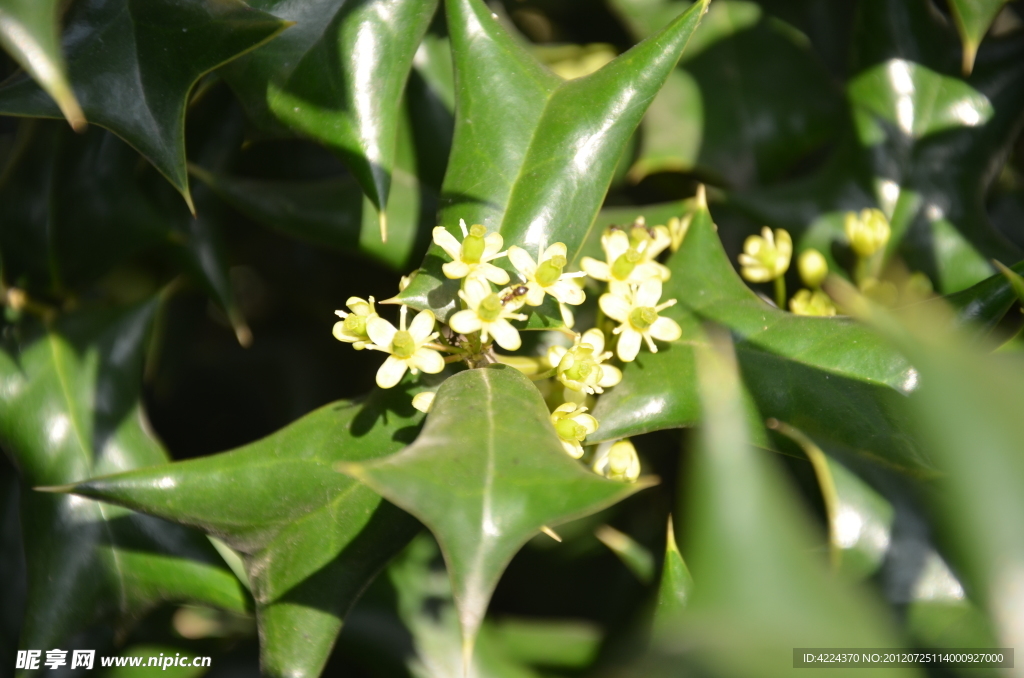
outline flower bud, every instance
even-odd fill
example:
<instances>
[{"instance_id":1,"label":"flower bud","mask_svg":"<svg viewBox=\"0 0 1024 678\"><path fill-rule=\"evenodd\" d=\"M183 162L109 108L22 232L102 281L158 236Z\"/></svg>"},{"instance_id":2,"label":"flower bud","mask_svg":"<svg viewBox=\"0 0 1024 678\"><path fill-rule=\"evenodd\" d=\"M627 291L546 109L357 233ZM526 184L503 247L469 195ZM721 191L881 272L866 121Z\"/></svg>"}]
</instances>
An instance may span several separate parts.
<instances>
[{"instance_id":1,"label":"flower bud","mask_svg":"<svg viewBox=\"0 0 1024 678\"><path fill-rule=\"evenodd\" d=\"M429 391L424 391L415 395L412 400L413 407L417 410L424 413L429 413L433 405L436 393Z\"/></svg>"},{"instance_id":2,"label":"flower bud","mask_svg":"<svg viewBox=\"0 0 1024 678\"><path fill-rule=\"evenodd\" d=\"M798 260L798 268L801 279L809 288L818 288L828 275L828 265L824 255L814 248L810 248L801 253Z\"/></svg>"},{"instance_id":3,"label":"flower bud","mask_svg":"<svg viewBox=\"0 0 1024 678\"><path fill-rule=\"evenodd\" d=\"M832 316L836 315L836 310L830 298L822 290L816 290L800 289L789 302L789 306L792 313L796 315L811 316Z\"/></svg>"},{"instance_id":4,"label":"flower bud","mask_svg":"<svg viewBox=\"0 0 1024 678\"><path fill-rule=\"evenodd\" d=\"M640 462L635 448L628 438L615 443L597 455L593 463L593 471L610 479L631 482L635 482L640 474Z\"/></svg>"},{"instance_id":5,"label":"flower bud","mask_svg":"<svg viewBox=\"0 0 1024 678\"><path fill-rule=\"evenodd\" d=\"M845 215L844 224L844 230L851 247L858 255L865 258L871 256L881 249L885 247L889 240L891 232L889 223L885 216L879 209L863 209L859 214L850 211Z\"/></svg>"}]
</instances>

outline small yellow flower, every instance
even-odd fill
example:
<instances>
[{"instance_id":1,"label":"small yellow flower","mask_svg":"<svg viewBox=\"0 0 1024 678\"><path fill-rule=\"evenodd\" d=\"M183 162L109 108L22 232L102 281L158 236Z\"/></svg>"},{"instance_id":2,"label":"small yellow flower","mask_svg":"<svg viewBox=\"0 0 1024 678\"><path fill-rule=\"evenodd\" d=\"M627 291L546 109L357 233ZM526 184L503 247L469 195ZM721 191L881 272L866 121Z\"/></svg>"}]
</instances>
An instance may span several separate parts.
<instances>
[{"instance_id":1,"label":"small yellow flower","mask_svg":"<svg viewBox=\"0 0 1024 678\"><path fill-rule=\"evenodd\" d=\"M592 468L597 473L610 479L631 482L635 482L640 474L640 462L635 447L628 439L623 439L604 449L600 449L593 462Z\"/></svg>"},{"instance_id":2,"label":"small yellow flower","mask_svg":"<svg viewBox=\"0 0 1024 678\"><path fill-rule=\"evenodd\" d=\"M662 291L662 284L659 278L650 278L624 294L608 293L600 296L599 305L604 314L621 324L612 331L620 337L616 348L619 359L626 363L636 359L643 338L653 354L658 350L653 340L674 341L681 337L682 331L678 323L670 318L658 315L661 311L675 304L677 300L673 299L659 304Z\"/></svg>"},{"instance_id":3,"label":"small yellow flower","mask_svg":"<svg viewBox=\"0 0 1024 678\"><path fill-rule=\"evenodd\" d=\"M671 243L671 237L664 226L649 233L641 220L639 225L631 228L629 234L618 228L607 230L600 240L606 256L606 261L602 262L590 257L584 257L579 264L589 276L595 279L609 282L611 288L629 283L638 284L651 277L664 281L670 278L670 270L653 259Z\"/></svg>"},{"instance_id":4,"label":"small yellow flower","mask_svg":"<svg viewBox=\"0 0 1024 678\"><path fill-rule=\"evenodd\" d=\"M477 277L486 279L498 285L508 284L510 278L506 271L488 262L506 255L506 252L499 252L503 244L503 237L497 233L487 234L484 226L477 224L467 229L465 221L460 219L460 227L464 237L460 244L443 226L434 227L432 234L433 242L442 248L453 260L443 265L442 270L445 276L451 279L472 278Z\"/></svg>"},{"instance_id":5,"label":"small yellow flower","mask_svg":"<svg viewBox=\"0 0 1024 678\"><path fill-rule=\"evenodd\" d=\"M820 289L814 290L800 289L789 302L789 306L792 313L796 315L811 316L835 316L837 311L830 298Z\"/></svg>"},{"instance_id":6,"label":"small yellow flower","mask_svg":"<svg viewBox=\"0 0 1024 678\"><path fill-rule=\"evenodd\" d=\"M436 393L431 391L424 391L415 395L412 399L412 405L417 410L424 413L429 413L432 408L435 399Z\"/></svg>"},{"instance_id":7,"label":"small yellow flower","mask_svg":"<svg viewBox=\"0 0 1024 678\"><path fill-rule=\"evenodd\" d=\"M548 360L556 372L556 377L567 389L588 394L603 393L604 389L614 386L622 380L622 373L616 366L601 364L612 357L612 353L604 351L605 339L603 332L597 328L593 328L581 335L577 334L573 345L570 349L560 346L552 346L548 352Z\"/></svg>"},{"instance_id":8,"label":"small yellow flower","mask_svg":"<svg viewBox=\"0 0 1024 678\"><path fill-rule=\"evenodd\" d=\"M527 316L513 312L522 304L514 301L507 304L502 302L502 296L492 292L489 283L478 278L470 278L465 282L464 289L459 291L459 296L465 301L467 308L456 313L449 319L449 326L458 333L466 335L479 331L481 335L481 341L486 343L491 336L498 345L507 350L517 350L521 345L521 340L518 332L508 319L525 320Z\"/></svg>"},{"instance_id":9,"label":"small yellow flower","mask_svg":"<svg viewBox=\"0 0 1024 678\"><path fill-rule=\"evenodd\" d=\"M371 317L366 324L366 331L373 342L365 347L391 354L377 371L376 382L380 388L391 388L399 382L407 369L416 375L420 371L435 375L444 369L444 360L440 353L424 346L437 336L437 332L432 332L436 319L430 310L420 311L406 330L407 307L402 306L400 310L400 327L396 329L390 322L378 316Z\"/></svg>"},{"instance_id":10,"label":"small yellow flower","mask_svg":"<svg viewBox=\"0 0 1024 678\"><path fill-rule=\"evenodd\" d=\"M744 253L739 255L742 276L748 281L758 283L768 282L780 277L788 270L792 253L792 241L789 233L783 229L772 230L766 226L762 228L761 236L754 235L748 236L744 244Z\"/></svg>"},{"instance_id":11,"label":"small yellow flower","mask_svg":"<svg viewBox=\"0 0 1024 678\"><path fill-rule=\"evenodd\" d=\"M851 247L859 256L866 258L871 256L881 249L885 247L889 240L891 232L888 220L880 210L872 208L863 210L858 214L854 212L847 212L844 219L844 230Z\"/></svg>"},{"instance_id":12,"label":"small yellow flower","mask_svg":"<svg viewBox=\"0 0 1024 678\"><path fill-rule=\"evenodd\" d=\"M806 285L813 289L818 288L828 275L828 266L827 261L824 256L817 250L813 248L809 248L800 254L798 261L798 270L801 278Z\"/></svg>"},{"instance_id":13,"label":"small yellow flower","mask_svg":"<svg viewBox=\"0 0 1024 678\"><path fill-rule=\"evenodd\" d=\"M550 295L558 301L563 321L566 326L571 328L574 323L573 314L565 305L578 305L584 303L586 293L571 279L587 275L583 272L573 273L562 273L563 269L567 264L567 247L562 243L555 243L543 251L539 257L539 263L534 261L531 255L523 249L516 246L509 247L508 256L510 261L526 280L527 293L525 297L525 303L531 306L539 306L543 301L545 294Z\"/></svg>"},{"instance_id":14,"label":"small yellow flower","mask_svg":"<svg viewBox=\"0 0 1024 678\"><path fill-rule=\"evenodd\" d=\"M581 443L585 440L586 436L595 432L598 427L598 422L594 417L586 413L588 408L572 403L567 402L557 407L551 415L551 420L566 452L575 459L582 457L584 451Z\"/></svg>"},{"instance_id":15,"label":"small yellow flower","mask_svg":"<svg viewBox=\"0 0 1024 678\"><path fill-rule=\"evenodd\" d=\"M353 348L360 350L364 349L370 341L366 328L368 320L372 318L378 317L375 308L375 300L372 296L367 300L356 297L351 297L345 302L350 311L336 310L335 314L344 320L336 322L333 328L333 336L340 341L353 344Z\"/></svg>"}]
</instances>

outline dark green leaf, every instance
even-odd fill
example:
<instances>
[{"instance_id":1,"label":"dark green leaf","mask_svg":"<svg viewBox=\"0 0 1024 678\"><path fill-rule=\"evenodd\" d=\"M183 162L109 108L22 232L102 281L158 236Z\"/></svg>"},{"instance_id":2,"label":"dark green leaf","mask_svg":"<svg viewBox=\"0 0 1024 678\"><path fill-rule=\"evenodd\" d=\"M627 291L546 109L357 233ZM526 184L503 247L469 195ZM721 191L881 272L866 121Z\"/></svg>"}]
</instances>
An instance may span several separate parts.
<instances>
[{"instance_id":1,"label":"dark green leaf","mask_svg":"<svg viewBox=\"0 0 1024 678\"><path fill-rule=\"evenodd\" d=\"M150 431L140 404L143 355L157 301L151 300L123 311L82 311L62 317L50 328L31 322L6 329L0 356L0 400L0 443L19 469L24 486L56 485L76 481L91 475L165 463L167 456ZM162 600L193 601L241 611L247 607L245 590L202 535L131 511L76 497L25 491L21 508L29 576L29 591L22 637L23 647L57 647L72 634L102 618L114 619L120 629Z\"/></svg>"},{"instance_id":2,"label":"dark green leaf","mask_svg":"<svg viewBox=\"0 0 1024 678\"><path fill-rule=\"evenodd\" d=\"M566 455L549 420L548 410L535 386L516 369L501 365L459 373L442 383L424 430L415 443L399 454L376 461L344 464L342 468L421 520L434 533L444 553L459 613L466 664L494 588L512 556L540 529L596 512L652 484L650 479L635 484L614 482L597 475Z\"/></svg>"},{"instance_id":3,"label":"dark green leaf","mask_svg":"<svg viewBox=\"0 0 1024 678\"><path fill-rule=\"evenodd\" d=\"M830 551L833 569L848 573L856 579L863 579L873 574L881 565L891 542L894 514L892 505L840 462L827 454L802 432L782 422L770 420L769 426L790 438L800 446L813 466L823 498L828 522Z\"/></svg>"},{"instance_id":4,"label":"dark green leaf","mask_svg":"<svg viewBox=\"0 0 1024 678\"><path fill-rule=\"evenodd\" d=\"M746 417L737 369L727 336L721 332L711 346L697 349L703 424L684 493L688 558L696 584L680 624L661 635L655 645L665 656L675 657L687 651L718 676L792 676L792 647L893 647L901 645L884 613L866 593L829 575L824 563L811 550L813 531L772 458L752 446L745 421ZM888 675L901 675L906 669L879 670Z\"/></svg>"},{"instance_id":5,"label":"dark green leaf","mask_svg":"<svg viewBox=\"0 0 1024 678\"><path fill-rule=\"evenodd\" d=\"M217 193L221 199L255 221L285 234L339 250L364 253L398 271L406 272L415 253L422 252L419 235L428 233L433 225L437 204L437 190L416 176L418 158L414 157L412 131L404 124L398 144L398 161L391 173L391 188L394 198L388 212L390 238L383 244L378 235L379 222L373 205L364 199L359 185L353 177L347 176L310 181L284 181L233 177L194 166L190 168L193 174Z\"/></svg>"},{"instance_id":6,"label":"dark green leaf","mask_svg":"<svg viewBox=\"0 0 1024 678\"><path fill-rule=\"evenodd\" d=\"M995 623L1000 645L1007 647L1024 642L1024 629L1017 623L1024 572L1024 537L1012 527L1024 519L1024 497L1019 490L1024 482L1024 461L1020 454L1020 442L1024 437L1024 421L1020 416L1020 405L1024 400L1024 364L1013 354L988 355L961 345L959 338L941 330L946 318L922 313L902 316L902 321L852 298L849 290L841 293L852 300L851 308L869 320L912 358L921 375L921 388L910 401L914 414L913 430L928 444L942 473L930 498L938 517L935 527L940 540L949 546L948 554L966 586L984 605Z\"/></svg>"},{"instance_id":7,"label":"dark green leaf","mask_svg":"<svg viewBox=\"0 0 1024 678\"><path fill-rule=\"evenodd\" d=\"M74 4L67 14L64 46L70 81L88 121L113 131L147 158L166 177L192 207L185 162L184 119L189 92L202 75L277 35L287 24L268 14L250 9L240 0L201 0L185 3L174 0L85 0ZM61 117L61 112L45 92L28 77L19 77L0 88L0 114L37 117Z\"/></svg>"},{"instance_id":8,"label":"dark green leaf","mask_svg":"<svg viewBox=\"0 0 1024 678\"><path fill-rule=\"evenodd\" d=\"M641 154L630 173L634 181L657 171L695 171L708 174L730 185L749 186L779 178L800 159L832 138L841 123L842 99L802 34L777 19L763 18L759 4L730 0L715 0L690 42L681 64L652 104L644 123ZM613 4L637 38L644 38L682 10L686 3L665 1L616 0Z\"/></svg>"},{"instance_id":9,"label":"dark green leaf","mask_svg":"<svg viewBox=\"0 0 1024 678\"><path fill-rule=\"evenodd\" d=\"M1007 0L951 0L949 6L956 21L957 27L963 41L963 71L966 76L972 71L978 48L988 29Z\"/></svg>"},{"instance_id":10,"label":"dark green leaf","mask_svg":"<svg viewBox=\"0 0 1024 678\"><path fill-rule=\"evenodd\" d=\"M665 555L661 576L654 619L656 632L663 632L680 617L692 594L694 586L693 578L682 557L677 546L671 515L668 522Z\"/></svg>"},{"instance_id":11,"label":"dark green leaf","mask_svg":"<svg viewBox=\"0 0 1024 678\"><path fill-rule=\"evenodd\" d=\"M297 24L279 39L227 67L223 73L251 113L266 125L274 118L294 130L326 144L343 158L380 214L381 234L386 234L386 216L401 110L398 106L417 48L436 10L438 0L371 0L365 1L327 0L299 3L286 0L255 0L251 5Z\"/></svg>"},{"instance_id":12,"label":"dark green leaf","mask_svg":"<svg viewBox=\"0 0 1024 678\"><path fill-rule=\"evenodd\" d=\"M626 534L608 525L602 525L594 532L597 539L610 549L642 583L648 584L653 578L655 566L654 557L648 549Z\"/></svg>"},{"instance_id":13,"label":"dark green leaf","mask_svg":"<svg viewBox=\"0 0 1024 678\"><path fill-rule=\"evenodd\" d=\"M707 209L697 209L681 248L667 261L673 277L665 284L663 299L676 298L679 303L664 312L683 327L683 338L653 354L643 351L636 360L623 366L623 381L600 398L594 412L600 423L595 439L607 440L659 429L694 425L699 418L693 350L703 343L700 322L710 320L728 327L733 334L744 382L762 416L786 421L812 435L838 442L906 469L928 471L932 466L923 449L902 432L906 429L902 402L916 384L916 374L904 358L866 328L846 318L813 318L793 315L775 308L756 296L739 277L726 257Z\"/></svg>"},{"instance_id":14,"label":"dark green leaf","mask_svg":"<svg viewBox=\"0 0 1024 678\"><path fill-rule=\"evenodd\" d=\"M570 260L575 258L597 214L623 150L648 105L671 72L707 5L699 2L663 30L589 76L566 82L546 69L502 28L481 0L447 0L448 25L455 57L456 83L456 128L452 151L443 187L439 222L458 235L459 219L481 224L503 235L505 246L518 245L535 255L541 244L566 243ZM447 256L435 245L428 253L421 271L399 298L415 308L432 308L443 321L456 309L458 283L446 279L439 268ZM557 314L541 324L560 324Z\"/></svg>"},{"instance_id":15,"label":"dark green leaf","mask_svg":"<svg viewBox=\"0 0 1024 678\"><path fill-rule=\"evenodd\" d=\"M85 118L68 82L59 37L59 14L62 3L57 0L4 0L0 5L0 44L39 84L54 100L69 123L77 130L85 129Z\"/></svg>"},{"instance_id":16,"label":"dark green leaf","mask_svg":"<svg viewBox=\"0 0 1024 678\"><path fill-rule=\"evenodd\" d=\"M0 182L0 257L7 284L18 285L40 295L59 295L78 288L104 275L111 267L144 248L169 240L169 221L144 196L136 170L140 159L136 153L112 134L93 128L83 135L75 135L62 124L34 120L21 127L14 157Z\"/></svg>"},{"instance_id":17,"label":"dark green leaf","mask_svg":"<svg viewBox=\"0 0 1024 678\"><path fill-rule=\"evenodd\" d=\"M265 439L230 452L75 484L64 489L86 496L103 499L204 530L242 552L257 607L263 669L270 676L317 676L321 672L349 608L381 566L408 541L417 529L415 522L363 485L334 471L335 462L371 459L399 450L415 436L420 415L411 406L409 385L376 392L362 403L337 402L323 407Z\"/></svg>"}]
</instances>

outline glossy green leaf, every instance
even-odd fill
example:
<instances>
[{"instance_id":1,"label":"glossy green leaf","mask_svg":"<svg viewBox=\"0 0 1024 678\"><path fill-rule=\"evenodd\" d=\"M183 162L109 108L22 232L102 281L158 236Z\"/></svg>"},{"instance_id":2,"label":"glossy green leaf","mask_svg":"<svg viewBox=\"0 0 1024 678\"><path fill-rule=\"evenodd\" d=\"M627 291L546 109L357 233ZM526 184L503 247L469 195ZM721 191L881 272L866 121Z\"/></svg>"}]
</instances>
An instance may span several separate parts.
<instances>
[{"instance_id":1,"label":"glossy green leaf","mask_svg":"<svg viewBox=\"0 0 1024 678\"><path fill-rule=\"evenodd\" d=\"M62 124L32 120L19 128L18 145L0 184L0 259L7 284L17 285L37 294L59 295L91 283L109 271L111 267L138 252L169 239L170 223L144 195L136 170L139 158L136 152L107 131L91 129L83 135L75 135Z\"/></svg>"},{"instance_id":2,"label":"glossy green leaf","mask_svg":"<svg viewBox=\"0 0 1024 678\"><path fill-rule=\"evenodd\" d=\"M963 71L965 75L971 73L979 46L986 33L1007 0L951 0L949 6L954 18L963 43Z\"/></svg>"},{"instance_id":3,"label":"glossy green leaf","mask_svg":"<svg viewBox=\"0 0 1024 678\"><path fill-rule=\"evenodd\" d=\"M59 647L70 635L101 619L113 619L121 629L161 601L192 601L241 611L247 607L245 590L201 534L124 509L76 497L33 492L26 488L73 482L91 475L165 463L167 456L151 432L140 404L143 355L157 302L152 300L124 310L82 311L60 317L51 327L29 321L6 329L0 354L0 400L0 442L19 470L23 484L22 521L29 575L29 591L22 637L22 647Z\"/></svg>"},{"instance_id":4,"label":"glossy green leaf","mask_svg":"<svg viewBox=\"0 0 1024 678\"><path fill-rule=\"evenodd\" d=\"M370 459L399 450L415 436L421 415L411 407L411 386L407 385L388 391L377 391L362 403L340 402L326 405L267 438L227 453L85 481L63 489L113 502L203 530L244 554L245 566L257 606L263 671L270 676L316 676L321 672L340 629L344 615L381 566L404 545L417 529L416 523L365 486L334 471L335 462Z\"/></svg>"},{"instance_id":5,"label":"glossy green leaf","mask_svg":"<svg viewBox=\"0 0 1024 678\"><path fill-rule=\"evenodd\" d=\"M937 330L937 319L923 313L903 317L902 321L858 301L850 307L867 318L912 358L921 375L921 389L911 400L914 430L927 442L942 473L930 498L937 515L936 530L961 578L987 609L994 622L1001 647L1015 646L1024 641L1024 631L1018 623L1022 597L1020 583L1024 574L1024 537L1014 527L1024 516L1024 498L1019 490L1024 482L1024 461L1019 453L1024 427L1019 411L1024 398L1024 364L1013 354L990 355L962 346L958 337Z\"/></svg>"},{"instance_id":6,"label":"glossy green leaf","mask_svg":"<svg viewBox=\"0 0 1024 678\"><path fill-rule=\"evenodd\" d=\"M677 546L671 515L668 522L665 555L658 592L654 620L656 632L663 632L680 617L693 593L694 585L693 578Z\"/></svg>"},{"instance_id":7,"label":"glossy green leaf","mask_svg":"<svg viewBox=\"0 0 1024 678\"><path fill-rule=\"evenodd\" d=\"M4 0L0 5L0 44L39 84L54 100L69 123L77 130L85 129L85 117L68 82L59 36L59 17L61 6L60 0Z\"/></svg>"},{"instance_id":8,"label":"glossy green leaf","mask_svg":"<svg viewBox=\"0 0 1024 678\"><path fill-rule=\"evenodd\" d=\"M840 462L827 454L802 432L782 422L771 420L769 426L790 438L801 447L814 468L824 502L829 530L829 543L831 559L834 569L845 572L858 579L869 577L880 567L890 545L895 511L891 504Z\"/></svg>"},{"instance_id":9,"label":"glossy green leaf","mask_svg":"<svg viewBox=\"0 0 1024 678\"><path fill-rule=\"evenodd\" d=\"M672 71L708 3L698 3L658 33L589 76L565 82L545 68L502 28L481 0L448 0L446 8L456 70L456 125L452 151L442 190L442 207L438 221L461 239L459 220L482 224L502 234L505 246L518 245L534 255L544 243L565 242L572 260L584 241L600 207L622 153L648 105ZM448 259L440 248L433 245L412 284L399 297L414 308L431 308L444 320L457 308L459 283L445 279L439 267ZM556 313L540 325L561 323Z\"/></svg>"},{"instance_id":10,"label":"glossy green leaf","mask_svg":"<svg viewBox=\"0 0 1024 678\"><path fill-rule=\"evenodd\" d=\"M270 39L288 25L272 16L249 8L240 0L201 0L184 4L173 0L88 0L73 4L67 15L64 44L70 81L88 121L109 129L133 146L163 174L192 207L185 162L184 117L189 93L202 75ZM36 117L61 117L61 112L45 92L28 77L19 77L0 87L0 114Z\"/></svg>"},{"instance_id":11,"label":"glossy green leaf","mask_svg":"<svg viewBox=\"0 0 1024 678\"><path fill-rule=\"evenodd\" d=\"M401 110L398 105L418 47L437 7L437 0L371 0L363 2L328 0L300 3L283 0L257 0L251 5L297 24L282 37L224 69L224 75L257 120L271 118L328 146L342 157L380 213L381 235L386 236L387 219L385 209L388 203Z\"/></svg>"},{"instance_id":12,"label":"glossy green leaf","mask_svg":"<svg viewBox=\"0 0 1024 678\"><path fill-rule=\"evenodd\" d=\"M960 126L973 127L985 124L993 114L992 104L987 98L962 80L945 76L917 63L901 59L893 59L859 73L848 85L848 92L854 108L862 141L866 143L877 141L881 134L867 115L873 115L896 127L907 136L918 138Z\"/></svg>"},{"instance_id":13,"label":"glossy green leaf","mask_svg":"<svg viewBox=\"0 0 1024 678\"><path fill-rule=\"evenodd\" d=\"M652 103L642 127L642 150L630 173L633 181L658 171L694 171L707 174L728 185L749 186L776 179L799 160L831 139L839 126L843 103L826 70L799 32L775 18L768 20L757 3L735 0L715 0L687 48L681 65ZM635 38L644 38L687 5L676 1L615 0L611 5L625 20Z\"/></svg>"},{"instance_id":14,"label":"glossy green leaf","mask_svg":"<svg viewBox=\"0 0 1024 678\"><path fill-rule=\"evenodd\" d=\"M419 149L413 149L413 133L406 124L399 139L397 164L391 171L391 190L394 197L388 212L389 238L385 244L380 241L378 216L372 204L363 198L362 190L354 177L348 175L311 181L291 181L243 178L215 172L193 165L189 170L227 203L256 222L290 236L342 251L361 252L403 274L414 264L412 257L423 250L422 241L433 226L437 204L437 189L417 176Z\"/></svg>"},{"instance_id":15,"label":"glossy green leaf","mask_svg":"<svg viewBox=\"0 0 1024 678\"><path fill-rule=\"evenodd\" d=\"M608 525L602 525L594 533L597 539L611 550L640 581L646 584L652 580L655 568L654 557L648 549L628 535Z\"/></svg>"},{"instance_id":16,"label":"glossy green leaf","mask_svg":"<svg viewBox=\"0 0 1024 678\"><path fill-rule=\"evenodd\" d=\"M832 440L906 469L927 473L932 467L926 452L907 434L903 401L916 384L916 373L901 355L867 329L846 318L817 318L798 316L774 308L753 293L740 278L728 260L707 210L697 209L681 248L666 262L673 275L664 287L663 299L678 299L678 303L664 312L682 325L683 339L661 348L655 355L643 350L636 360L623 366L623 380L600 398L593 413L600 423L594 442L661 429L695 425L700 412L696 388L694 349L703 344L700 323L711 320L729 328L736 340L736 350L746 386L763 417L775 417L824 440Z\"/></svg>"},{"instance_id":17,"label":"glossy green leaf","mask_svg":"<svg viewBox=\"0 0 1024 678\"><path fill-rule=\"evenodd\" d=\"M676 662L684 652L719 676L791 676L794 647L898 647L901 643L885 615L868 594L828 574L827 567L811 549L813 530L771 457L751 445L739 377L727 336L721 332L711 346L698 349L698 370L703 423L683 495L687 540L685 548L696 585L680 623L656 639L656 649ZM907 668L877 670L884 675L903 675Z\"/></svg>"},{"instance_id":18,"label":"glossy green leaf","mask_svg":"<svg viewBox=\"0 0 1024 678\"><path fill-rule=\"evenodd\" d=\"M518 371L503 364L459 373L442 383L425 427L416 442L398 454L377 461L342 464L341 468L421 520L436 535L445 557L459 613L466 664L492 592L512 556L544 526L552 526L596 512L652 484L650 478L634 484L605 480L566 455L549 420L548 410L535 386Z\"/></svg>"}]
</instances>

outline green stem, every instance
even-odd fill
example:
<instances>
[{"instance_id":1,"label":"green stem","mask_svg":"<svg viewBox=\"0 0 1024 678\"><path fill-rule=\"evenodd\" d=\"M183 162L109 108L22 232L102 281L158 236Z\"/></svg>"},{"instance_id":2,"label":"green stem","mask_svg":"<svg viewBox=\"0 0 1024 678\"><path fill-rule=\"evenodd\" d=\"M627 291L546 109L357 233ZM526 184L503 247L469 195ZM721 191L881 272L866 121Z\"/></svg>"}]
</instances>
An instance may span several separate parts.
<instances>
[{"instance_id":1,"label":"green stem","mask_svg":"<svg viewBox=\"0 0 1024 678\"><path fill-rule=\"evenodd\" d=\"M786 289L784 277L781 275L774 280L775 292L775 301L779 309L785 310L786 306Z\"/></svg>"}]
</instances>

